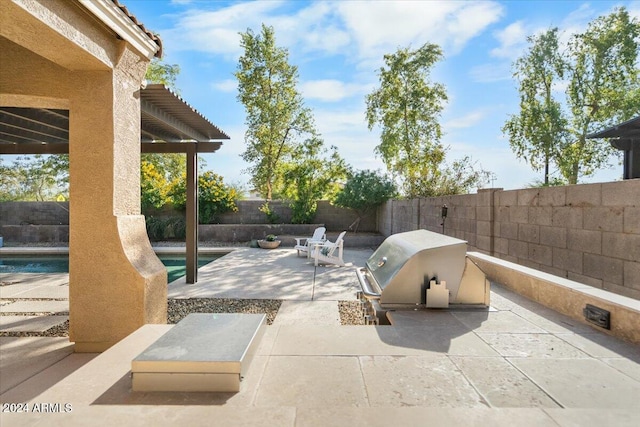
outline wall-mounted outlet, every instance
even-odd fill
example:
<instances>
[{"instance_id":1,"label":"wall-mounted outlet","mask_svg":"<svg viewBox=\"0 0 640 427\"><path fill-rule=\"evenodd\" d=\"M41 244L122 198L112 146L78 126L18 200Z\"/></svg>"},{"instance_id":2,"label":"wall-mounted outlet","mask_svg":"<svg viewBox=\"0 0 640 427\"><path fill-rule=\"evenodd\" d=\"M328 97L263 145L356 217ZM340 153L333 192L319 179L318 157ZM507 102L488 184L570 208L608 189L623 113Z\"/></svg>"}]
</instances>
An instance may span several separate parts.
<instances>
[{"instance_id":1,"label":"wall-mounted outlet","mask_svg":"<svg viewBox=\"0 0 640 427\"><path fill-rule=\"evenodd\" d=\"M583 314L588 322L592 323L598 326L606 329L610 329L610 312L601 308L594 306L590 304L586 304L586 306L583 310Z\"/></svg>"}]
</instances>

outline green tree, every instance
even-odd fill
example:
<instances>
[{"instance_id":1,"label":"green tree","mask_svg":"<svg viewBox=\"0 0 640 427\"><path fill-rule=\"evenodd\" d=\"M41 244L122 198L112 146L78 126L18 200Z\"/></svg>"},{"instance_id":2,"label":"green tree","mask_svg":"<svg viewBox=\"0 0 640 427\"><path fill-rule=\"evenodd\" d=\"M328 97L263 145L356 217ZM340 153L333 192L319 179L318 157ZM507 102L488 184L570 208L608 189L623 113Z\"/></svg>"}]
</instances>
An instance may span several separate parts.
<instances>
[{"instance_id":1,"label":"green tree","mask_svg":"<svg viewBox=\"0 0 640 427\"><path fill-rule=\"evenodd\" d=\"M367 170L363 170L355 173L347 180L344 186L337 194L333 202L334 205L354 210L358 214L357 223L359 223L362 218L370 213L383 203L397 195L397 189L393 180L385 176L378 172Z\"/></svg>"},{"instance_id":2,"label":"green tree","mask_svg":"<svg viewBox=\"0 0 640 427\"><path fill-rule=\"evenodd\" d=\"M385 66L379 70L380 87L366 97L366 117L370 131L378 123L381 127L381 142L374 151L381 156L387 168L394 176L401 179L404 192L408 198L422 195L423 190L418 183L426 170L436 170L444 160L445 149L440 142L442 134L438 118L447 99L445 87L441 84L430 82L430 73L432 68L443 56L439 46L428 43L415 50L401 48L396 53L384 55Z\"/></svg>"},{"instance_id":3,"label":"green tree","mask_svg":"<svg viewBox=\"0 0 640 427\"><path fill-rule=\"evenodd\" d=\"M245 51L240 58L235 75L238 80L238 99L244 105L247 115L246 120L247 130L245 136L246 149L241 158L251 165L248 169L253 186L269 201L275 194L282 190L284 166L299 144L308 138L316 135L310 110L304 106L302 97L296 88L298 77L297 67L288 64L288 50L276 46L274 29L263 24L261 33L257 35L250 29L241 34L241 46Z\"/></svg>"},{"instance_id":4,"label":"green tree","mask_svg":"<svg viewBox=\"0 0 640 427\"><path fill-rule=\"evenodd\" d=\"M561 104L553 96L553 84L561 81L567 64L559 50L557 28L553 28L539 35L527 37L530 47L526 54L514 62L514 77L518 80L520 97L520 111L518 115L511 115L501 130L508 136L510 145L516 156L528 162L535 171L544 170L543 185L549 185L551 162L557 162L561 146L565 138L567 122L562 112Z\"/></svg>"},{"instance_id":5,"label":"green tree","mask_svg":"<svg viewBox=\"0 0 640 427\"><path fill-rule=\"evenodd\" d=\"M568 52L572 61L568 74L569 86L567 92L567 102L571 115L569 126L571 140L562 148L560 166L563 175L570 184L575 184L581 176L589 176L606 165L614 149L609 144L600 140L592 140L585 138L588 134L616 124L631 118L640 112L640 87L638 63L640 40L640 22L636 19L632 19L626 9L620 7L610 14L598 18L590 23L584 33L574 35L569 44Z\"/></svg>"},{"instance_id":6,"label":"green tree","mask_svg":"<svg viewBox=\"0 0 640 427\"><path fill-rule=\"evenodd\" d=\"M0 200L9 201L46 201L64 199L68 199L68 156L48 155L37 155L31 156L18 156L11 167L0 165Z\"/></svg>"},{"instance_id":7,"label":"green tree","mask_svg":"<svg viewBox=\"0 0 640 427\"><path fill-rule=\"evenodd\" d=\"M149 64L145 75L146 80L152 83L163 84L177 93L179 93L176 85L176 81L180 71L179 65L175 64L168 64L157 58L154 58Z\"/></svg>"},{"instance_id":8,"label":"green tree","mask_svg":"<svg viewBox=\"0 0 640 427\"><path fill-rule=\"evenodd\" d=\"M325 148L321 139L316 137L309 139L296 149L290 162L284 167L285 171L283 177L285 191L284 196L290 201L289 205L292 210L292 223L311 223L317 210L317 204L319 200L331 198L335 195L342 180L347 176L347 165L333 146L329 151Z\"/></svg>"}]
</instances>

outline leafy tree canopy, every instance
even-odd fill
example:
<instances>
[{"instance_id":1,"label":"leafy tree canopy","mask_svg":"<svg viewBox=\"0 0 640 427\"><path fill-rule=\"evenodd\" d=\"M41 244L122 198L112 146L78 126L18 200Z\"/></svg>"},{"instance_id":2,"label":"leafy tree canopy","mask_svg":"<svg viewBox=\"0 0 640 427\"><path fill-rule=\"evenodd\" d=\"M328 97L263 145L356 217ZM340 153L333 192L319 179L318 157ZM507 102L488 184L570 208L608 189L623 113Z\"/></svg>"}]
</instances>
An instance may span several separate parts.
<instances>
[{"instance_id":1,"label":"leafy tree canopy","mask_svg":"<svg viewBox=\"0 0 640 427\"><path fill-rule=\"evenodd\" d=\"M340 185L346 177L348 168L338 153L336 147L332 147L327 151L321 139L311 138L303 143L293 154L291 161L284 167L285 171L283 176L285 187L284 197L289 200L292 211L292 223L311 223L316 213L318 200L332 198L338 190Z\"/></svg>"},{"instance_id":2,"label":"leafy tree canopy","mask_svg":"<svg viewBox=\"0 0 640 427\"><path fill-rule=\"evenodd\" d=\"M381 126L381 141L375 150L394 177L399 179L404 195L409 198L438 195L444 191L458 191L468 188L467 184L460 186L451 185L449 173L443 173L443 169L449 168L451 172L462 173L471 170L472 174L464 177L464 182L476 183L480 174L475 172L469 158L465 157L446 168L445 157L447 149L440 142L442 131L438 120L447 98L445 87L439 83L430 82L431 69L443 57L440 46L428 43L415 50L400 48L396 53L384 55L385 66L379 70L380 86L366 97L366 117L370 131L376 125Z\"/></svg>"},{"instance_id":3,"label":"leafy tree canopy","mask_svg":"<svg viewBox=\"0 0 640 427\"><path fill-rule=\"evenodd\" d=\"M528 52L514 63L514 77L519 81L520 103L520 113L509 117L502 130L508 135L510 144L517 157L526 159L535 171L544 170L544 182L547 186L550 181L550 165L558 159L561 144L566 138L566 128L567 122L560 103L555 98L553 85L561 82L568 64L559 52L558 29L552 28L544 33L527 39L530 44Z\"/></svg>"},{"instance_id":4,"label":"leafy tree canopy","mask_svg":"<svg viewBox=\"0 0 640 427\"><path fill-rule=\"evenodd\" d=\"M638 67L638 55L640 51L640 22L630 16L625 8L618 8L608 15L602 16L592 21L584 32L572 35L566 49L560 46L558 40L558 30L554 28L540 35L529 38L530 48L526 54L514 63L515 75L519 80L520 104L520 113L511 116L503 128L516 155L527 160L535 170L545 167L545 178L543 184L562 183L576 184L581 177L587 177L609 164L609 160L614 151L606 141L586 139L586 135L627 120L640 113L640 71ZM552 84L561 82L567 84L566 96L558 101L552 90ZM555 164L562 177L550 178L550 164Z\"/></svg>"},{"instance_id":5,"label":"leafy tree canopy","mask_svg":"<svg viewBox=\"0 0 640 427\"><path fill-rule=\"evenodd\" d=\"M260 34L256 34L250 29L241 34L241 46L244 52L239 61L235 75L238 80L238 100L245 106L247 130L245 136L246 150L241 156L251 166L247 169L251 176L251 183L269 201L275 194L283 192L285 167L300 145L310 138L315 138L316 134L310 110L304 106L302 97L296 88L298 77L297 67L288 63L288 52L285 48L277 47L273 28L263 25Z\"/></svg>"},{"instance_id":6,"label":"leafy tree canopy","mask_svg":"<svg viewBox=\"0 0 640 427\"><path fill-rule=\"evenodd\" d=\"M397 196L397 189L393 180L376 171L366 170L361 170L353 174L347 181L344 186L337 194L333 202L337 206L352 209L356 211L360 218L375 209L388 200Z\"/></svg>"}]
</instances>

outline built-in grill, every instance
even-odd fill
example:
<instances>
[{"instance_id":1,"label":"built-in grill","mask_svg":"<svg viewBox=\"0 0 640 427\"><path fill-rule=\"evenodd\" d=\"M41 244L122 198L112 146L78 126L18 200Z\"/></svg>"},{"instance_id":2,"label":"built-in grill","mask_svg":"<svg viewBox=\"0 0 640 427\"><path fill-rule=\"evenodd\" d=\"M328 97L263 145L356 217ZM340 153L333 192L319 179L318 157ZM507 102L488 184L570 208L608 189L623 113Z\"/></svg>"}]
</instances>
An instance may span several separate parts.
<instances>
[{"instance_id":1,"label":"built-in grill","mask_svg":"<svg viewBox=\"0 0 640 427\"><path fill-rule=\"evenodd\" d=\"M391 235L384 241L366 262L366 266L356 271L362 290L358 293L367 323L389 324L386 312L391 310L432 308L469 307L487 308L489 304L489 283L481 269L466 256L467 242L459 239L425 230L418 230Z\"/></svg>"}]
</instances>

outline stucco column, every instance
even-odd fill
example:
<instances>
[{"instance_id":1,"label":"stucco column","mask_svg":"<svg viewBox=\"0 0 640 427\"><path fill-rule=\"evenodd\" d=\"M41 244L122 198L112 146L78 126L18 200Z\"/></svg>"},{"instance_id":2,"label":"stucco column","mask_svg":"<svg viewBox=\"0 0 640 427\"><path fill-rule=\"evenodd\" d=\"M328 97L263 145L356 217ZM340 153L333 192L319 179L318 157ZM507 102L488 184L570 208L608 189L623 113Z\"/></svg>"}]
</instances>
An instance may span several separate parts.
<instances>
[{"instance_id":1,"label":"stucco column","mask_svg":"<svg viewBox=\"0 0 640 427\"><path fill-rule=\"evenodd\" d=\"M138 93L147 63L123 44L121 53L113 71L75 71L75 90L71 98L70 117L70 340L74 342L76 352L101 352L125 337L146 323L166 323L167 309L167 271L154 253L147 236L144 217L140 213L140 107Z\"/></svg>"}]
</instances>

